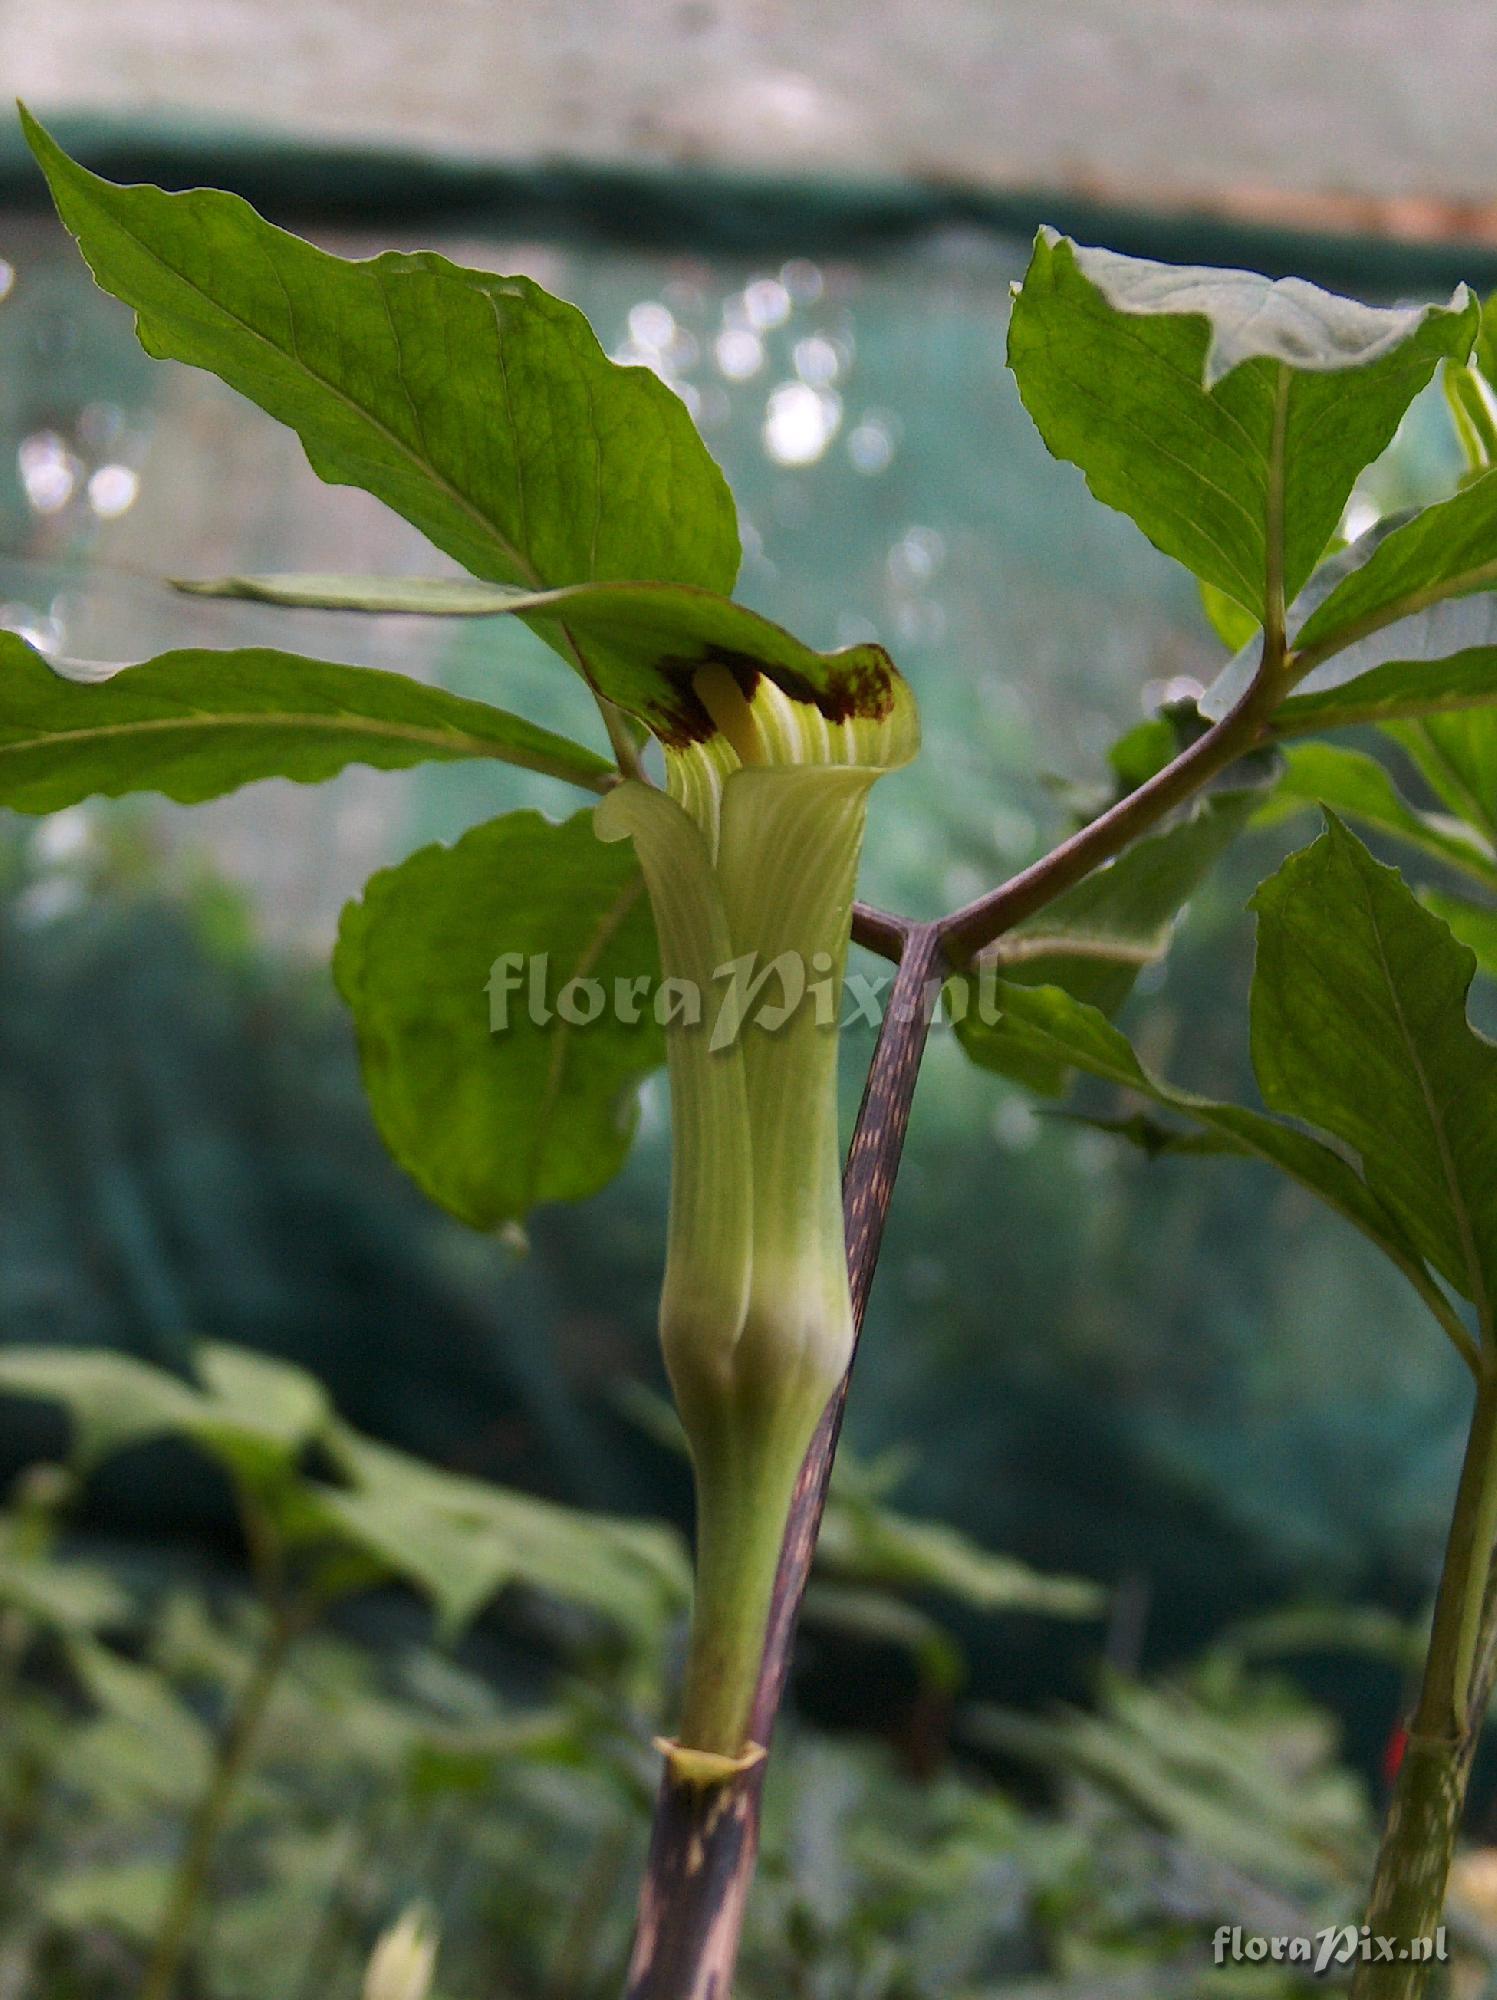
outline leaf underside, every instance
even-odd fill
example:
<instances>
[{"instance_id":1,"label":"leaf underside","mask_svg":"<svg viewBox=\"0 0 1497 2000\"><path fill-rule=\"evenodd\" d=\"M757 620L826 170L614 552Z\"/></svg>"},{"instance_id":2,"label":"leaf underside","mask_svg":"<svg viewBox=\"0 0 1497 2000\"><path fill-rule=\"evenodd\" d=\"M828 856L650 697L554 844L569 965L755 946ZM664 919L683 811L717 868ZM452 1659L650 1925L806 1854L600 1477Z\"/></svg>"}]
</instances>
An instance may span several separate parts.
<instances>
[{"instance_id":1,"label":"leaf underside","mask_svg":"<svg viewBox=\"0 0 1497 2000\"><path fill-rule=\"evenodd\" d=\"M1476 332L1477 307L1463 287L1447 307L1375 308L1334 296L1296 279L1271 281L1247 272L1169 266L1080 247L1044 229L1010 319L1009 356L1026 407L1052 452L1079 465L1096 497L1128 514L1157 546L1261 620L1274 581L1293 599L1327 546L1358 473L1387 446L1408 404L1443 358L1464 359Z\"/></svg>"},{"instance_id":2,"label":"leaf underside","mask_svg":"<svg viewBox=\"0 0 1497 2000\"><path fill-rule=\"evenodd\" d=\"M273 603L284 607L462 617L516 615L565 650L565 637L584 648L591 683L599 693L641 719L660 740L677 748L711 735L715 726L695 691L694 677L702 667L717 664L732 671L747 696L761 673L792 698L814 707L830 721L887 716L905 695L888 652L873 642L821 653L755 611L708 591L684 585L648 582L590 583L540 593L457 578L386 579L362 576L249 576L212 579L187 586L196 594Z\"/></svg>"}]
</instances>

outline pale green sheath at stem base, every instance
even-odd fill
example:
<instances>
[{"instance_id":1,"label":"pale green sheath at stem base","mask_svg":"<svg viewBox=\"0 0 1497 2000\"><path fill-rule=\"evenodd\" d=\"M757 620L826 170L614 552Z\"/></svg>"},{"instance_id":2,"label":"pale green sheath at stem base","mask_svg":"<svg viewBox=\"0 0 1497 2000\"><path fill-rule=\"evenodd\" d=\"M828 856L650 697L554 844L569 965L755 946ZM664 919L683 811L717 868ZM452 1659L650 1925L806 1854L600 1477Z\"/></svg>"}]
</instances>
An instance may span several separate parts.
<instances>
[{"instance_id":1,"label":"pale green sheath at stem base","mask_svg":"<svg viewBox=\"0 0 1497 2000\"><path fill-rule=\"evenodd\" d=\"M693 686L713 729L701 742L666 748L667 791L630 780L609 793L595 811L602 839L633 838L654 910L672 1015L667 1024L673 1143L671 1210L660 1323L666 1363L691 1449L697 1492L697 1585L677 1759L709 1780L717 1759L753 1757L747 1726L791 1494L813 1431L852 1355L853 1323L843 1236L837 1120L837 1031L854 887L870 789L880 775L909 761L919 742L913 698L893 668L829 714L760 676L746 695L728 667L712 665L698 671Z\"/></svg>"}]
</instances>

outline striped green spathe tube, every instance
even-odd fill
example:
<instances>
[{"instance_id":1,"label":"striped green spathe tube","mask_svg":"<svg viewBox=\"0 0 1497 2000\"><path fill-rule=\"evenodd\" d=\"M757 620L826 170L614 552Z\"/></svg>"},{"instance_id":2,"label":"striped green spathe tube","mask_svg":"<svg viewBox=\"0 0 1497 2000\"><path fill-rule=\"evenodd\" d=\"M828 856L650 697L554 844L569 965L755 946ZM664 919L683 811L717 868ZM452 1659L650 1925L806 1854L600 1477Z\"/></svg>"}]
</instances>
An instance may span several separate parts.
<instances>
[{"instance_id":1,"label":"striped green spathe tube","mask_svg":"<svg viewBox=\"0 0 1497 2000\"><path fill-rule=\"evenodd\" d=\"M843 1236L837 1120L837 1027L853 897L869 794L880 775L907 762L918 746L918 723L908 687L893 670L862 713L832 718L760 676L747 694L725 666L704 667L693 685L715 729L704 741L666 749L667 790L626 781L595 809L600 838L634 840L654 912L672 1007L667 1029L673 1144L671 1211L660 1324L665 1358L692 1451L698 1486L698 1603L682 1740L693 1749L732 1756L742 1750L747 1710L791 1488L815 1426L851 1355L853 1328Z\"/></svg>"}]
</instances>

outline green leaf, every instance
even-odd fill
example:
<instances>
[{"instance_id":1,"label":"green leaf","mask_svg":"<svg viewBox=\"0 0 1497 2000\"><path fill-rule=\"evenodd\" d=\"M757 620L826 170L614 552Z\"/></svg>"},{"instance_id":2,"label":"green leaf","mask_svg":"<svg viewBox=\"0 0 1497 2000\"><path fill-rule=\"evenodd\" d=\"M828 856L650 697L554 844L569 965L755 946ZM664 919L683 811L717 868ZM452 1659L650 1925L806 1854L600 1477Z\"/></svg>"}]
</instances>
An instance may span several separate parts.
<instances>
[{"instance_id":1,"label":"green leaf","mask_svg":"<svg viewBox=\"0 0 1497 2000\"><path fill-rule=\"evenodd\" d=\"M1377 1244L1406 1276L1434 1312L1442 1302L1422 1263L1409 1231L1339 1153L1302 1130L1250 1108L1208 1099L1169 1084L1144 1068L1124 1035L1098 1011L1055 987L1033 989L1009 984L1002 989L1003 1015L993 1030L977 1021L964 1033L964 1046L975 1060L1008 1075L1015 1051L1026 1052L1037 1066L1076 1070L1118 1086L1190 1121L1219 1137L1233 1151L1265 1161L1301 1184ZM1441 1322L1455 1336L1447 1306ZM989 1061L989 1047L996 1047L996 1060Z\"/></svg>"},{"instance_id":2,"label":"green leaf","mask_svg":"<svg viewBox=\"0 0 1497 2000\"><path fill-rule=\"evenodd\" d=\"M384 501L475 576L541 587L593 579L643 577L730 590L739 561L735 507L682 402L649 370L610 362L581 314L527 279L466 270L431 252L347 262L269 225L241 200L226 193L115 186L78 167L24 111L25 133L46 174L59 211L102 287L131 305L146 352L210 370L299 434L314 470L327 482L360 486Z\"/></svg>"},{"instance_id":3,"label":"green leaf","mask_svg":"<svg viewBox=\"0 0 1497 2000\"><path fill-rule=\"evenodd\" d=\"M688 1601L690 1577L682 1547L670 1530L576 1510L444 1472L339 1426L330 1441L333 1457L350 1482L348 1488L322 1490L321 1505L345 1535L433 1600L445 1636L455 1636L502 1587L519 1582L596 1610L646 1644L658 1643L666 1622Z\"/></svg>"},{"instance_id":4,"label":"green leaf","mask_svg":"<svg viewBox=\"0 0 1497 2000\"><path fill-rule=\"evenodd\" d=\"M402 615L436 617L485 617L508 614L529 595L523 586L488 582L468 576L387 576L368 574L324 574L276 573L172 580L172 587L183 594L213 599L249 601L292 609L311 609L371 615Z\"/></svg>"},{"instance_id":5,"label":"green leaf","mask_svg":"<svg viewBox=\"0 0 1497 2000\"><path fill-rule=\"evenodd\" d=\"M259 1352L208 1342L196 1351L201 1391L145 1363L103 1350L0 1349L0 1389L62 1402L73 1417L81 1457L89 1467L127 1444L160 1434L183 1437L230 1470L268 1504L271 1529L284 1544L321 1559L313 1574L318 1588L330 1575L352 1588L399 1576L433 1599L449 1637L505 1584L520 1581L598 1610L643 1639L658 1639L664 1622L686 1601L688 1573L682 1549L668 1529L580 1512L444 1472L358 1435L335 1418L323 1389L307 1372ZM177 1704L161 1694L155 1679L80 1636L73 1641L73 1662L99 1705L137 1732L166 1738L181 1727ZM21 1572L42 1569L0 1555L0 1599L75 1632L118 1615L119 1601L86 1573L48 1566L55 1588L37 1590ZM346 1483L336 1486L303 1471L303 1459L315 1442Z\"/></svg>"},{"instance_id":6,"label":"green leaf","mask_svg":"<svg viewBox=\"0 0 1497 2000\"><path fill-rule=\"evenodd\" d=\"M987 1550L946 1524L907 1516L842 1490L836 1508L828 1510L816 1558L839 1581L934 1592L981 1611L1019 1611L1064 1618L1091 1618L1104 1614L1108 1594L1095 1583L1076 1577L1044 1574L1013 1558Z\"/></svg>"},{"instance_id":7,"label":"green leaf","mask_svg":"<svg viewBox=\"0 0 1497 2000\"><path fill-rule=\"evenodd\" d=\"M433 1198L475 1227L492 1229L543 1202L580 1199L597 1191L621 1165L633 1132L637 1083L663 1060L663 1039L651 1009L659 967L649 910L632 850L598 843L587 812L558 825L525 811L477 827L450 848L434 846L375 876L344 915L333 967L340 989L353 1011L368 1094L382 1135L395 1157ZM598 981L604 1004L590 1025L570 1024L560 1009L570 980ZM633 1026L620 1017L618 981L652 978ZM540 1007L531 1008L532 979L539 985Z\"/></svg>"},{"instance_id":8,"label":"green leaf","mask_svg":"<svg viewBox=\"0 0 1497 2000\"><path fill-rule=\"evenodd\" d=\"M356 1588L398 1577L430 1602L443 1640L454 1641L514 1574L508 1550L489 1525L456 1512L417 1506L391 1491L327 1488L303 1496L307 1529L319 1531L333 1544L358 1551L365 1560ZM327 1598L343 1595L341 1588L324 1586Z\"/></svg>"},{"instance_id":9,"label":"green leaf","mask_svg":"<svg viewBox=\"0 0 1497 2000\"><path fill-rule=\"evenodd\" d=\"M1465 1003L1476 963L1471 952L1336 820L1319 840L1287 861L1254 895L1259 931L1252 1007L1254 1064L1268 1106L1316 1125L1356 1151L1369 1186L1439 1273L1474 1303L1483 1329L1490 1337L1497 1270L1497 1047L1469 1027Z\"/></svg>"},{"instance_id":10,"label":"green leaf","mask_svg":"<svg viewBox=\"0 0 1497 2000\"><path fill-rule=\"evenodd\" d=\"M26 1559L8 1552L0 1554L0 1604L18 1610L24 1618L47 1629L67 1633L88 1633L124 1622L133 1607L128 1594L103 1571L72 1562L62 1563L45 1559Z\"/></svg>"},{"instance_id":11,"label":"green leaf","mask_svg":"<svg viewBox=\"0 0 1497 2000\"><path fill-rule=\"evenodd\" d=\"M1473 357L1474 364L1490 383L1497 385L1497 292L1485 299L1482 309Z\"/></svg>"},{"instance_id":12,"label":"green leaf","mask_svg":"<svg viewBox=\"0 0 1497 2000\"><path fill-rule=\"evenodd\" d=\"M1257 644L1262 624L1255 613L1247 610L1232 597L1211 583L1199 581L1198 588L1203 609L1212 630L1233 655L1244 649Z\"/></svg>"},{"instance_id":13,"label":"green leaf","mask_svg":"<svg viewBox=\"0 0 1497 2000\"><path fill-rule=\"evenodd\" d=\"M1123 1004L1142 970L1168 952L1179 912L1253 814L1274 768L1269 760L1237 766L1230 781L1203 795L1172 824L1139 840L1107 867L1101 868L980 954L974 966L978 996L993 977L1028 986L1057 986L1109 1016ZM986 1067L1001 1068L1002 1025L976 1019L970 986L959 978L948 984L948 1009L957 1016L957 1035ZM1036 1060L1032 1046L1015 1043L1006 1073L1033 1089L1054 1095L1064 1090L1068 1073L1064 1065Z\"/></svg>"},{"instance_id":14,"label":"green leaf","mask_svg":"<svg viewBox=\"0 0 1497 2000\"><path fill-rule=\"evenodd\" d=\"M1371 627L1312 663L1292 694L1276 711L1275 726L1280 734L1299 734L1321 729L1481 707L1497 702L1497 593L1478 591L1433 599L1422 608ZM1325 607L1353 588L1364 572L1378 570L1384 548L1395 548L1425 516L1408 513L1387 517L1317 571L1291 612L1290 629L1298 646L1302 632L1314 632ZM1254 658L1246 652L1232 662L1202 699L1202 711L1215 719L1228 710L1251 676Z\"/></svg>"},{"instance_id":15,"label":"green leaf","mask_svg":"<svg viewBox=\"0 0 1497 2000\"><path fill-rule=\"evenodd\" d=\"M49 1921L65 1933L75 1934L103 1928L149 1946L159 1928L172 1884L172 1870L166 1860L94 1861L64 1873L45 1887L42 1900Z\"/></svg>"},{"instance_id":16,"label":"green leaf","mask_svg":"<svg viewBox=\"0 0 1497 2000\"><path fill-rule=\"evenodd\" d=\"M200 1796L210 1772L213 1750L208 1728L156 1670L126 1659L89 1638L76 1636L68 1641L68 1657L88 1695L102 1713L70 1743L74 1768L90 1782L107 1762L114 1788L168 1802Z\"/></svg>"},{"instance_id":17,"label":"green leaf","mask_svg":"<svg viewBox=\"0 0 1497 2000\"><path fill-rule=\"evenodd\" d=\"M1221 1858L1235 1874L1287 1889L1306 1908L1342 1887L1363 1866L1367 1808L1359 1786L1335 1762L1335 1744L1328 1732L1299 1733L1293 1753L1286 1756L1286 1721L1282 1704L1223 1712L1220 1697L1210 1707L1186 1686L1147 1687L1110 1673L1103 1678L1100 1712L1062 1711L1055 1721L989 1707L972 1710L967 1727L975 1742L1053 1771L1069 1768L1151 1825L1167 1829L1185 1853ZM1164 1985L1156 1967L1137 1984L1111 1984L1113 1994L1200 1993L1200 1981L1190 1976L1177 1988Z\"/></svg>"},{"instance_id":18,"label":"green leaf","mask_svg":"<svg viewBox=\"0 0 1497 2000\"><path fill-rule=\"evenodd\" d=\"M292 1474L304 1450L326 1432L333 1415L325 1392L312 1376L291 1364L250 1350L212 1342L199 1346L195 1358L205 1394L182 1428L186 1435L262 1494L275 1495Z\"/></svg>"},{"instance_id":19,"label":"green leaf","mask_svg":"<svg viewBox=\"0 0 1497 2000\"><path fill-rule=\"evenodd\" d=\"M1108 752L1108 763L1118 783L1118 797L1136 789L1168 764L1183 749L1181 734L1168 714L1158 714L1135 725L1114 742ZM1112 799L1104 799L1104 806L1112 803Z\"/></svg>"},{"instance_id":20,"label":"green leaf","mask_svg":"<svg viewBox=\"0 0 1497 2000\"><path fill-rule=\"evenodd\" d=\"M1477 903L1430 888L1421 888L1419 898L1424 907L1449 927L1458 941L1474 953L1480 970L1490 977L1497 978L1497 906Z\"/></svg>"},{"instance_id":21,"label":"green leaf","mask_svg":"<svg viewBox=\"0 0 1497 2000\"><path fill-rule=\"evenodd\" d=\"M21 1346L0 1348L0 1392L57 1402L66 1409L72 1425L74 1462L86 1471L131 1444L180 1431L195 1413L199 1398L187 1382L122 1353L96 1349Z\"/></svg>"},{"instance_id":22,"label":"green leaf","mask_svg":"<svg viewBox=\"0 0 1497 2000\"><path fill-rule=\"evenodd\" d=\"M1378 641L1363 642L1316 671L1274 713L1274 730L1281 737L1415 717L1462 712L1497 704L1497 620L1454 620L1440 613L1465 613L1468 604L1450 604L1392 629L1386 638L1401 636L1400 657L1368 661ZM1492 632L1491 641L1482 636L1467 647L1452 626L1458 622L1466 631L1477 625ZM1485 605L1486 598L1468 600L1470 605Z\"/></svg>"},{"instance_id":23,"label":"green leaf","mask_svg":"<svg viewBox=\"0 0 1497 2000\"><path fill-rule=\"evenodd\" d=\"M1431 787L1470 830L1489 855L1497 842L1497 713L1490 709L1475 709L1447 715L1435 715L1387 725L1387 733L1408 752Z\"/></svg>"},{"instance_id":24,"label":"green leaf","mask_svg":"<svg viewBox=\"0 0 1497 2000\"><path fill-rule=\"evenodd\" d=\"M1262 795L1264 783L1239 782L1248 775L1239 769L1237 781L1206 793L1176 822L1146 836L1059 897L1042 912L1011 930L984 957L1002 969L1003 978L1030 985L1056 984L1110 1013L1123 1003L1141 969L1167 953L1178 913L1250 818ZM1272 776L1272 766L1264 765L1263 782Z\"/></svg>"},{"instance_id":25,"label":"green leaf","mask_svg":"<svg viewBox=\"0 0 1497 2000\"><path fill-rule=\"evenodd\" d=\"M1368 558L1350 571L1294 635L1295 650L1323 652L1423 610L1434 603L1497 586L1497 475L1496 471L1477 478L1452 497L1413 513L1380 539Z\"/></svg>"},{"instance_id":26,"label":"green leaf","mask_svg":"<svg viewBox=\"0 0 1497 2000\"><path fill-rule=\"evenodd\" d=\"M209 1342L196 1351L200 1387L131 1356L107 1350L40 1347L0 1348L0 1391L58 1402L67 1410L74 1431L74 1461L87 1470L129 1445L164 1436L184 1437L261 1490L281 1484L306 1446L323 1430L330 1415L323 1391L307 1373L270 1357Z\"/></svg>"},{"instance_id":27,"label":"green leaf","mask_svg":"<svg viewBox=\"0 0 1497 2000\"><path fill-rule=\"evenodd\" d=\"M1391 836L1444 863L1497 887L1497 859L1486 844L1469 835L1459 823L1418 810L1404 798L1387 769L1373 756L1336 745L1311 742L1289 746L1283 754L1282 773L1264 818L1278 818L1285 812L1319 805Z\"/></svg>"},{"instance_id":28,"label":"green leaf","mask_svg":"<svg viewBox=\"0 0 1497 2000\"><path fill-rule=\"evenodd\" d=\"M1128 514L1157 546L1261 620L1272 598L1297 594L1332 536L1357 475L1389 442L1404 411L1442 357L1465 358L1477 328L1477 304L1462 287L1447 307L1375 308L1333 296L1294 278L1274 281L1244 272L1176 267L1083 248L1044 229L1013 310L1008 354L1026 406L1052 452L1079 465L1096 497Z\"/></svg>"},{"instance_id":29,"label":"green leaf","mask_svg":"<svg viewBox=\"0 0 1497 2000\"><path fill-rule=\"evenodd\" d=\"M1207 1130L1193 1131L1162 1122L1143 1112L1117 1117L1090 1116L1082 1113L1061 1110L1049 1112L1053 1118L1123 1139L1151 1159L1169 1156L1217 1156L1242 1153L1242 1147L1223 1134Z\"/></svg>"},{"instance_id":30,"label":"green leaf","mask_svg":"<svg viewBox=\"0 0 1497 2000\"><path fill-rule=\"evenodd\" d=\"M1088 1579L1042 1573L1008 1556L992 1552L944 1524L908 1515L885 1504L884 1493L903 1476L903 1465L860 1461L846 1445L839 1449L816 1550L818 1574L825 1569L834 1581L933 1591L982 1610L1016 1610L1069 1618L1091 1618L1104 1612L1108 1592ZM680 1420L672 1403L633 1382L621 1385L618 1403L649 1437L668 1450L685 1457L688 1447Z\"/></svg>"},{"instance_id":31,"label":"green leaf","mask_svg":"<svg viewBox=\"0 0 1497 2000\"><path fill-rule=\"evenodd\" d=\"M1291 640L1347 578L1370 559L1385 538L1413 515L1407 512L1382 516L1354 543L1338 548L1319 565L1289 605L1285 628ZM1247 691L1258 670L1262 645L1256 638L1238 651L1199 699L1198 712L1209 721L1221 720Z\"/></svg>"},{"instance_id":32,"label":"green leaf","mask_svg":"<svg viewBox=\"0 0 1497 2000\"><path fill-rule=\"evenodd\" d=\"M90 684L58 674L20 638L0 632L0 805L30 813L52 812L96 793L155 792L191 804L271 776L318 783L356 762L392 770L425 761L490 758L540 771L597 790L611 767L592 752L498 709L384 671L328 663L266 650L172 652Z\"/></svg>"},{"instance_id":33,"label":"green leaf","mask_svg":"<svg viewBox=\"0 0 1497 2000\"><path fill-rule=\"evenodd\" d=\"M1497 462L1497 422L1476 368L1448 361L1442 371L1442 385L1446 407L1466 466L1461 478L1465 484L1480 476Z\"/></svg>"},{"instance_id":34,"label":"green leaf","mask_svg":"<svg viewBox=\"0 0 1497 2000\"><path fill-rule=\"evenodd\" d=\"M794 699L811 703L832 721L856 715L875 719L894 708L898 676L886 651L874 642L823 654L748 608L699 588L651 582L583 584L546 592L530 592L462 580L349 577L228 577L189 587L215 596L246 597L291 607L472 616L516 614L564 650L564 634L586 646L592 684L606 697L642 719L665 742L680 745L711 735L714 726L693 687L693 676L704 665L720 663L747 677L761 672Z\"/></svg>"},{"instance_id":35,"label":"green leaf","mask_svg":"<svg viewBox=\"0 0 1497 2000\"><path fill-rule=\"evenodd\" d=\"M1292 1657L1305 1654L1359 1655L1393 1664L1411 1676L1422 1668L1427 1638L1419 1624L1376 1606L1310 1603L1256 1614L1233 1622L1214 1643L1212 1652L1233 1662Z\"/></svg>"},{"instance_id":36,"label":"green leaf","mask_svg":"<svg viewBox=\"0 0 1497 2000\"><path fill-rule=\"evenodd\" d=\"M925 1685L946 1695L955 1694L966 1675L961 1647L938 1622L912 1604L879 1589L824 1581L814 1575L804 1597L801 1616L807 1625L853 1639L862 1647L895 1647L912 1658Z\"/></svg>"}]
</instances>

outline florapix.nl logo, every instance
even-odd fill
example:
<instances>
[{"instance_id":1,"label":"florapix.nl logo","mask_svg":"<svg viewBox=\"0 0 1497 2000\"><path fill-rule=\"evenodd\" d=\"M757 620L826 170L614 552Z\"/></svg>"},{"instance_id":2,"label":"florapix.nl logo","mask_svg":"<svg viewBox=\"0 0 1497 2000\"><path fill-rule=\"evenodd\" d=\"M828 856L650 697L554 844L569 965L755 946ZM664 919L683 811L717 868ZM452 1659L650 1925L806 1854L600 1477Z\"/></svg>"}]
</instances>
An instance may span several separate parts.
<instances>
[{"instance_id":1,"label":"florapix.nl logo","mask_svg":"<svg viewBox=\"0 0 1497 2000\"><path fill-rule=\"evenodd\" d=\"M715 968L708 982L647 974L604 976L557 967L550 953L503 952L493 962L485 985L491 1034L503 1035L522 1022L544 1029L558 1022L577 1030L608 1020L632 1028L650 1021L665 1029L706 1029L712 1051L732 1046L749 1027L774 1035L806 1015L820 1029L882 1026L895 985L893 973L849 969L841 979L831 955L821 950L808 957L790 951L762 961L757 953L743 954ZM1002 1016L1000 968L984 964L971 973L953 973L928 980L920 994L901 1004L923 1008L932 1026L955 1026L971 1015L993 1027Z\"/></svg>"},{"instance_id":2,"label":"florapix.nl logo","mask_svg":"<svg viewBox=\"0 0 1497 2000\"><path fill-rule=\"evenodd\" d=\"M1364 1963L1447 1963L1448 1952L1445 1926L1438 1927L1431 1935L1405 1940L1375 1934L1368 1925L1329 1926L1313 1933L1279 1936L1247 1932L1240 1926L1221 1925L1213 1938L1213 1963L1219 1967L1229 1963L1279 1963L1304 1965L1317 1977L1324 1977L1340 1969Z\"/></svg>"}]
</instances>

